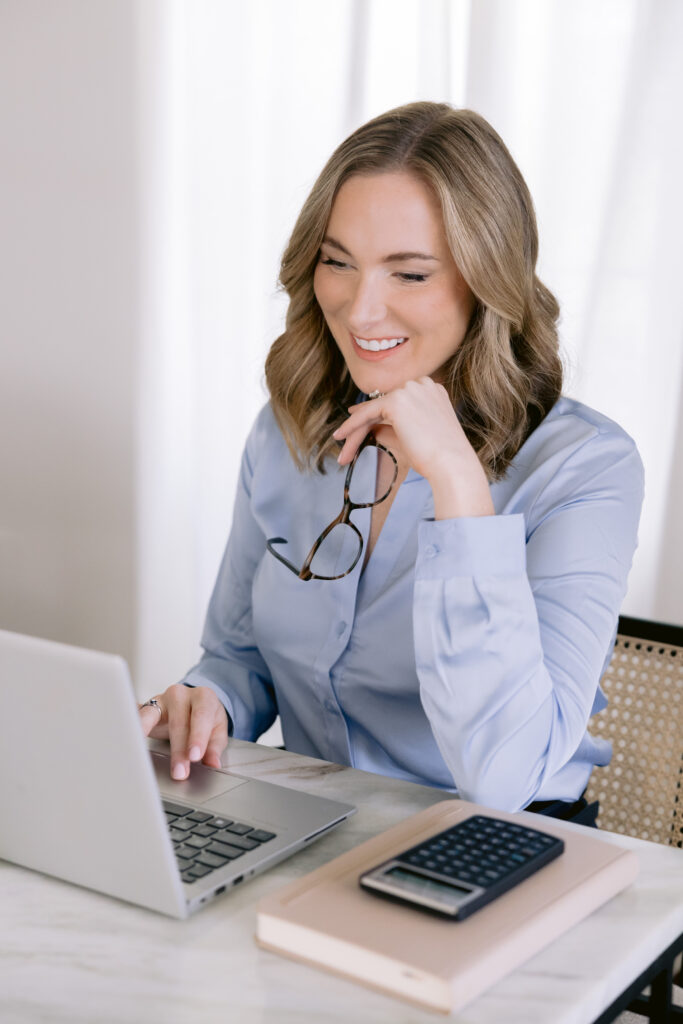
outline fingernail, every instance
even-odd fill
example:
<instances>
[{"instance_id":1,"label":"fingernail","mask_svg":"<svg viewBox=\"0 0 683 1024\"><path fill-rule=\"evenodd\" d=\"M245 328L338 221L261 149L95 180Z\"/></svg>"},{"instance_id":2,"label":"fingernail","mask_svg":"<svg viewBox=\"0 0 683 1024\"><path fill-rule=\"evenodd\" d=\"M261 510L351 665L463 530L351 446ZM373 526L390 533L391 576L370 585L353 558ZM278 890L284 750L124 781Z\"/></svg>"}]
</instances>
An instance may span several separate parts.
<instances>
[{"instance_id":1,"label":"fingernail","mask_svg":"<svg viewBox=\"0 0 683 1024\"><path fill-rule=\"evenodd\" d=\"M198 761L201 755L200 749L196 744L190 748L189 753L189 760L193 762Z\"/></svg>"},{"instance_id":2,"label":"fingernail","mask_svg":"<svg viewBox=\"0 0 683 1024\"><path fill-rule=\"evenodd\" d=\"M182 780L186 778L187 772L185 766L181 763L177 763L172 770L172 777L176 780Z\"/></svg>"}]
</instances>

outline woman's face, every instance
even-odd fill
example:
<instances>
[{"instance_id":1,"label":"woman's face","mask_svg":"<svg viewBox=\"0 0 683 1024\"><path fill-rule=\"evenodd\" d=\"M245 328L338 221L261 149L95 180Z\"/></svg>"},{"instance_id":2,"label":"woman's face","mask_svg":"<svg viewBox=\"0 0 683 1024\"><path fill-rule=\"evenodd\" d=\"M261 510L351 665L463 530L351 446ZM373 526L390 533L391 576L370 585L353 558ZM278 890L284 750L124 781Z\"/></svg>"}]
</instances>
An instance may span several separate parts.
<instances>
[{"instance_id":1,"label":"woman's face","mask_svg":"<svg viewBox=\"0 0 683 1024\"><path fill-rule=\"evenodd\" d=\"M314 291L326 321L357 387L366 394L376 390L387 392L423 375L438 378L439 371L462 343L474 308L474 299L450 254L438 203L424 183L404 171L351 176L340 189L335 200L314 277Z\"/></svg>"}]
</instances>

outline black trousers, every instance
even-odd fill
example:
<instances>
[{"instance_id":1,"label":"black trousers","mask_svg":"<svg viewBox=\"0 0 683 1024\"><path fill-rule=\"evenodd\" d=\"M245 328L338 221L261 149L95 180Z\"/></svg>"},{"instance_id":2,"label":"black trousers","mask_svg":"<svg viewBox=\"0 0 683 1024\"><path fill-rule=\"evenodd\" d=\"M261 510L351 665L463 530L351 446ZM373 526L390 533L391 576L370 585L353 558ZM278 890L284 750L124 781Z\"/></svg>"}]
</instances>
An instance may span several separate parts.
<instances>
[{"instance_id":1,"label":"black trousers","mask_svg":"<svg viewBox=\"0 0 683 1024\"><path fill-rule=\"evenodd\" d=\"M558 800L546 801L537 801L530 804L524 809L530 812L570 821L590 827L597 828L597 817L600 802L596 801L589 805L583 794L576 802L570 802Z\"/></svg>"}]
</instances>

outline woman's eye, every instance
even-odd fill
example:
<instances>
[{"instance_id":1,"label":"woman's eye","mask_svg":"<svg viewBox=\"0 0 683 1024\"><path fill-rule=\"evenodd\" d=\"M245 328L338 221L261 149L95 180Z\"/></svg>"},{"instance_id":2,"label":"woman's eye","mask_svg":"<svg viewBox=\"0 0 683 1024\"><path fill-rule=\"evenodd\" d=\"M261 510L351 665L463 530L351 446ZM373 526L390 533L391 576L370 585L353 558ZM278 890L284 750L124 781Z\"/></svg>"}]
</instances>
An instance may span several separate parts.
<instances>
[{"instance_id":1,"label":"woman's eye","mask_svg":"<svg viewBox=\"0 0 683 1024\"><path fill-rule=\"evenodd\" d=\"M402 281L408 283L423 283L428 279L429 275L415 272L399 272L395 275ZM321 256L320 259L321 264L332 267L336 269L345 270L350 268L349 264L331 257Z\"/></svg>"},{"instance_id":2,"label":"woman's eye","mask_svg":"<svg viewBox=\"0 0 683 1024\"><path fill-rule=\"evenodd\" d=\"M425 274L415 273L402 272L397 275L402 280L408 282L414 282L421 283L427 280L429 275Z\"/></svg>"},{"instance_id":3,"label":"woman's eye","mask_svg":"<svg viewBox=\"0 0 683 1024\"><path fill-rule=\"evenodd\" d=\"M348 266L347 264L329 257L321 257L320 262L325 265L331 266L342 269Z\"/></svg>"}]
</instances>

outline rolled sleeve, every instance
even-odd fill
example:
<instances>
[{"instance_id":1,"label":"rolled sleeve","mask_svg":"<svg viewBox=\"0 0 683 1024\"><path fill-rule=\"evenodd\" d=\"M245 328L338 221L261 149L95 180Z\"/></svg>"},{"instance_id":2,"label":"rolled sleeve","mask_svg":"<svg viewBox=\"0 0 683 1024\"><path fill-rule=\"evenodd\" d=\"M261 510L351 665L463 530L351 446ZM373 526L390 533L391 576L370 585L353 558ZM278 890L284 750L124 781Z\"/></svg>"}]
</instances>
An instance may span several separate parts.
<instances>
[{"instance_id":1,"label":"rolled sleeve","mask_svg":"<svg viewBox=\"0 0 683 1024\"><path fill-rule=\"evenodd\" d=\"M596 434L550 477L527 517L518 514L424 523L420 528L414 599L415 654L422 702L440 751L462 796L491 806L514 810L526 806L571 759L582 743L615 627L637 538L637 527L643 491L642 466L633 442L622 431L616 440Z\"/></svg>"}]
</instances>

